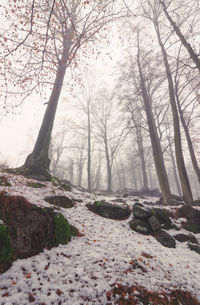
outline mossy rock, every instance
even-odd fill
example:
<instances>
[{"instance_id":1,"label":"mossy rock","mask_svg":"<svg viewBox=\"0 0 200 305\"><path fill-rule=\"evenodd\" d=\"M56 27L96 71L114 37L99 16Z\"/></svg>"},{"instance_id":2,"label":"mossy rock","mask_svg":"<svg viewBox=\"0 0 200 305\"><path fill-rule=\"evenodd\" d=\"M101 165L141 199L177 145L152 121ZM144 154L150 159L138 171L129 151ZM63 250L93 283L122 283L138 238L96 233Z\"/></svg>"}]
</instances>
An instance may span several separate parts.
<instances>
[{"instance_id":1,"label":"mossy rock","mask_svg":"<svg viewBox=\"0 0 200 305\"><path fill-rule=\"evenodd\" d=\"M172 224L171 220L169 216L169 212L167 210L159 208L154 208L152 211L153 214L157 219L163 226L164 229L171 229L172 225Z\"/></svg>"},{"instance_id":2,"label":"mossy rock","mask_svg":"<svg viewBox=\"0 0 200 305\"><path fill-rule=\"evenodd\" d=\"M46 187L46 185L41 183L33 182L31 182L27 184L28 187L37 188L41 188Z\"/></svg>"},{"instance_id":3,"label":"mossy rock","mask_svg":"<svg viewBox=\"0 0 200 305\"><path fill-rule=\"evenodd\" d=\"M152 210L143 206L140 205L142 204L137 203L135 205L134 203L133 209L132 209L134 217L140 219L145 220L151 217L152 215Z\"/></svg>"},{"instance_id":4,"label":"mossy rock","mask_svg":"<svg viewBox=\"0 0 200 305\"><path fill-rule=\"evenodd\" d=\"M70 192L71 192L72 189L71 186L70 186L66 184L62 183L61 185L60 183L60 187L64 190Z\"/></svg>"},{"instance_id":5,"label":"mossy rock","mask_svg":"<svg viewBox=\"0 0 200 305\"><path fill-rule=\"evenodd\" d=\"M0 262L6 262L10 260L12 256L12 250L11 241L11 237L5 224L0 224Z\"/></svg>"},{"instance_id":6,"label":"mossy rock","mask_svg":"<svg viewBox=\"0 0 200 305\"><path fill-rule=\"evenodd\" d=\"M72 235L71 232L70 226L67 220L68 219L65 219L63 215L59 213L54 216L55 230L56 245L63 244L67 244L70 240Z\"/></svg>"},{"instance_id":7,"label":"mossy rock","mask_svg":"<svg viewBox=\"0 0 200 305\"><path fill-rule=\"evenodd\" d=\"M160 230L160 231L155 233L154 235L157 241L161 243L164 247L173 248L177 247L176 246L176 242L174 238L169 234L165 231L164 230Z\"/></svg>"},{"instance_id":8,"label":"mossy rock","mask_svg":"<svg viewBox=\"0 0 200 305\"><path fill-rule=\"evenodd\" d=\"M197 252L199 255L200 253L200 246L198 245L196 245L188 243L188 248L189 246L190 250Z\"/></svg>"},{"instance_id":9,"label":"mossy rock","mask_svg":"<svg viewBox=\"0 0 200 305\"><path fill-rule=\"evenodd\" d=\"M112 204L107 202L95 201L94 204L86 204L86 207L91 211L105 218L107 218L117 220L122 220L126 219L130 216L131 212L131 210L127 207L122 207L115 204Z\"/></svg>"},{"instance_id":10,"label":"mossy rock","mask_svg":"<svg viewBox=\"0 0 200 305\"><path fill-rule=\"evenodd\" d=\"M184 242L188 241L192 243L198 244L198 242L195 236L191 234L188 234L188 235L180 233L181 234L177 234L173 236L174 238L180 242Z\"/></svg>"},{"instance_id":11,"label":"mossy rock","mask_svg":"<svg viewBox=\"0 0 200 305\"><path fill-rule=\"evenodd\" d=\"M58 195L54 196L48 196L44 198L44 200L51 204L55 205L59 207L66 208L71 208L75 206L75 205L74 201L66 196L61 196Z\"/></svg>"},{"instance_id":12,"label":"mossy rock","mask_svg":"<svg viewBox=\"0 0 200 305\"><path fill-rule=\"evenodd\" d=\"M195 234L196 234L200 233L200 220L197 218L192 218L194 219L190 219L186 222L182 224L182 226L184 229L189 231Z\"/></svg>"},{"instance_id":13,"label":"mossy rock","mask_svg":"<svg viewBox=\"0 0 200 305\"><path fill-rule=\"evenodd\" d=\"M152 232L152 230L149 224L145 221L141 219L134 219L129 222L130 227L132 230L142 234L151 234Z\"/></svg>"}]
</instances>

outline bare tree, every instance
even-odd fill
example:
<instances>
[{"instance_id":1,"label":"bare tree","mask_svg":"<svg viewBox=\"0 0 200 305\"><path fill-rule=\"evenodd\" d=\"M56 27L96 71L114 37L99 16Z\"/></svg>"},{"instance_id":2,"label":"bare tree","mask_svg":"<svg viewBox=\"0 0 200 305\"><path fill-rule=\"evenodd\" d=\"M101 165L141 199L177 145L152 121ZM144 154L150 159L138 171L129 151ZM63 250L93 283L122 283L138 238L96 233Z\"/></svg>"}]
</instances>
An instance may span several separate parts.
<instances>
[{"instance_id":1,"label":"bare tree","mask_svg":"<svg viewBox=\"0 0 200 305\"><path fill-rule=\"evenodd\" d=\"M14 24L10 31L4 33L4 46L7 51L4 55L4 60L8 60L4 67L12 66L14 61L18 63L17 70L7 69L9 76L15 75L23 91L27 87L29 88L25 95L29 95L38 85L43 86L48 83L52 84L52 89L42 123L33 151L28 156L24 164L18 171L27 175L41 175L50 180L49 167L50 162L48 154L49 147L52 130L57 107L67 68L72 63L77 64L75 60L77 52L83 45L94 45L94 40L107 23L118 17L121 12L113 12L113 1L104 0L90 1L83 2L79 0L73 1L66 0L52 1L49 0L35 1L29 4L24 0L17 9L14 10L18 24ZM35 16L31 17L31 23L32 28L28 30L29 34L25 40L19 41L18 34L26 30L26 26L30 21L27 17L31 14ZM9 52L11 42L16 44L17 55L13 52ZM24 63L21 59L21 50L24 54ZM6 86L5 96L9 94ZM18 26L21 22L24 26ZM15 56L11 60L9 56ZM8 74L6 77L6 85L8 78ZM13 37L13 26L15 34Z\"/></svg>"}]
</instances>

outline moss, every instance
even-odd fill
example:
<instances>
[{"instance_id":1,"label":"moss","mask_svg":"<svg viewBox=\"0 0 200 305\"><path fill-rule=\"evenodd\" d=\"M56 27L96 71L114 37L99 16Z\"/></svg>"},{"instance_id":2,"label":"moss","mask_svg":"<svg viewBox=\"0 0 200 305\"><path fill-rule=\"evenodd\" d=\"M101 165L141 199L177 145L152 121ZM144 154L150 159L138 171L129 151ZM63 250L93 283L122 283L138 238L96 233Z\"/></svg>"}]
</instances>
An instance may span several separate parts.
<instances>
[{"instance_id":1,"label":"moss","mask_svg":"<svg viewBox=\"0 0 200 305\"><path fill-rule=\"evenodd\" d=\"M69 192L71 191L71 187L68 185L63 183L59 186L66 191L70 191Z\"/></svg>"},{"instance_id":2,"label":"moss","mask_svg":"<svg viewBox=\"0 0 200 305\"><path fill-rule=\"evenodd\" d=\"M11 183L9 182L4 182L0 181L0 186L6 186L10 187L11 185Z\"/></svg>"},{"instance_id":3,"label":"moss","mask_svg":"<svg viewBox=\"0 0 200 305\"><path fill-rule=\"evenodd\" d=\"M198 242L195 236L191 234L188 235L180 233L180 234L175 235L174 238L179 241L182 242L184 242L189 241L189 242L197 244Z\"/></svg>"},{"instance_id":4,"label":"moss","mask_svg":"<svg viewBox=\"0 0 200 305\"><path fill-rule=\"evenodd\" d=\"M47 186L41 183L37 183L33 182L34 183L28 183L27 186L34 188L40 188L45 187Z\"/></svg>"},{"instance_id":5,"label":"moss","mask_svg":"<svg viewBox=\"0 0 200 305\"><path fill-rule=\"evenodd\" d=\"M0 224L0 262L7 262L11 259L12 255L11 237L10 236L8 232L7 227L6 228L5 224Z\"/></svg>"},{"instance_id":6,"label":"moss","mask_svg":"<svg viewBox=\"0 0 200 305\"><path fill-rule=\"evenodd\" d=\"M102 205L104 203L100 201L95 201L94 204L96 206Z\"/></svg>"},{"instance_id":7,"label":"moss","mask_svg":"<svg viewBox=\"0 0 200 305\"><path fill-rule=\"evenodd\" d=\"M63 215L59 213L54 216L55 230L56 245L63 244L67 244L70 240L71 236L71 232L69 223L68 223L67 219L65 219Z\"/></svg>"}]
</instances>

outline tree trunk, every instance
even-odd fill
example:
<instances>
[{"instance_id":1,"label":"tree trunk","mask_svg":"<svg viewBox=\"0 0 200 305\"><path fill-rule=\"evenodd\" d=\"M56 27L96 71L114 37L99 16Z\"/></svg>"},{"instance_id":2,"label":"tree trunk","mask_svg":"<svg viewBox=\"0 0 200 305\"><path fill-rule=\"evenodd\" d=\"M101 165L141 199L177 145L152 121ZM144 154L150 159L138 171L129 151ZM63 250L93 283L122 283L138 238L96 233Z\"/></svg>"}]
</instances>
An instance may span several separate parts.
<instances>
[{"instance_id":1,"label":"tree trunk","mask_svg":"<svg viewBox=\"0 0 200 305\"><path fill-rule=\"evenodd\" d=\"M87 111L88 125L88 154L87 171L87 177L88 187L88 191L91 192L91 126L90 117L90 113L89 104L88 107Z\"/></svg>"},{"instance_id":2,"label":"tree trunk","mask_svg":"<svg viewBox=\"0 0 200 305\"><path fill-rule=\"evenodd\" d=\"M174 155L172 148L172 147L169 137L168 139L170 151L170 154L172 162L173 172L175 181L178 194L181 197L182 196L180 183L179 182L177 171L176 166Z\"/></svg>"},{"instance_id":3,"label":"tree trunk","mask_svg":"<svg viewBox=\"0 0 200 305\"><path fill-rule=\"evenodd\" d=\"M142 170L143 184L143 190L148 189L148 180L147 176L145 160L144 153L143 141L141 132L141 128L140 127L136 127L137 143L139 152L139 156L141 163Z\"/></svg>"},{"instance_id":4,"label":"tree trunk","mask_svg":"<svg viewBox=\"0 0 200 305\"><path fill-rule=\"evenodd\" d=\"M66 70L65 62L64 55L58 65L56 76L51 95L50 96L39 133L33 150L31 154L29 154L24 164L21 169L22 173L26 175L41 175L47 179L49 179L51 176L49 172L50 159L48 154L52 131L57 107L62 87Z\"/></svg>"},{"instance_id":5,"label":"tree trunk","mask_svg":"<svg viewBox=\"0 0 200 305\"><path fill-rule=\"evenodd\" d=\"M171 196L169 183L165 167L164 162L163 156L156 128L151 106L151 102L146 89L145 81L142 70L140 61L139 46L139 40L138 43L138 51L137 60L139 72L141 88L144 105L148 124L153 154L156 170L159 182L164 204L167 204L169 201Z\"/></svg>"},{"instance_id":6,"label":"tree trunk","mask_svg":"<svg viewBox=\"0 0 200 305\"><path fill-rule=\"evenodd\" d=\"M182 149L181 138L179 120L179 118L176 104L174 87L172 77L172 75L166 51L161 39L159 28L157 21L155 21L154 25L158 40L162 53L164 64L165 66L168 83L169 95L172 113L173 118L174 134L175 151L176 157L177 166L178 170L184 199L188 204L192 204L193 200L192 194L188 177L187 172L185 166Z\"/></svg>"},{"instance_id":7,"label":"tree trunk","mask_svg":"<svg viewBox=\"0 0 200 305\"><path fill-rule=\"evenodd\" d=\"M200 184L200 169L198 165L198 164L191 139L189 130L184 118L183 112L181 108L180 101L179 99L177 90L175 90L176 98L177 103L180 117L183 128L185 133L188 146L192 163L193 165L194 170L197 176L199 182Z\"/></svg>"},{"instance_id":8,"label":"tree trunk","mask_svg":"<svg viewBox=\"0 0 200 305\"><path fill-rule=\"evenodd\" d=\"M112 170L110 162L110 158L108 148L107 138L106 133L104 139L105 149L106 155L107 171L107 191L110 192L112 191Z\"/></svg>"}]
</instances>

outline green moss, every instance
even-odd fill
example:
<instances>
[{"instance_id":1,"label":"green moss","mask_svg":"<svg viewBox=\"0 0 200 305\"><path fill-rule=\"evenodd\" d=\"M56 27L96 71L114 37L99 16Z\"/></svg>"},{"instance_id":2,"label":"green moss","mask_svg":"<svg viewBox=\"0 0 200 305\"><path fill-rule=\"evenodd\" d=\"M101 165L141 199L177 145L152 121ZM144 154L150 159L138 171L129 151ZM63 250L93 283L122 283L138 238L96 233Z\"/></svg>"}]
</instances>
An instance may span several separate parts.
<instances>
[{"instance_id":1,"label":"green moss","mask_svg":"<svg viewBox=\"0 0 200 305\"><path fill-rule=\"evenodd\" d=\"M6 186L10 187L11 185L12 184L8 182L4 182L0 181L0 186Z\"/></svg>"},{"instance_id":2,"label":"green moss","mask_svg":"<svg viewBox=\"0 0 200 305\"><path fill-rule=\"evenodd\" d=\"M7 228L4 224L0 224L0 262L7 262L11 259L12 255L11 237L10 236L8 232Z\"/></svg>"},{"instance_id":3,"label":"green moss","mask_svg":"<svg viewBox=\"0 0 200 305\"><path fill-rule=\"evenodd\" d=\"M63 244L67 244L70 240L71 236L71 232L69 222L68 224L67 218L66 220L62 214L57 214L54 216L55 228L55 233L56 241L56 245Z\"/></svg>"},{"instance_id":4,"label":"green moss","mask_svg":"<svg viewBox=\"0 0 200 305\"><path fill-rule=\"evenodd\" d=\"M94 204L96 206L102 205L104 203L100 201L95 201Z\"/></svg>"},{"instance_id":5,"label":"green moss","mask_svg":"<svg viewBox=\"0 0 200 305\"><path fill-rule=\"evenodd\" d=\"M70 191L69 192L71 191L71 187L68 185L63 183L59 186L66 191Z\"/></svg>"},{"instance_id":6,"label":"green moss","mask_svg":"<svg viewBox=\"0 0 200 305\"><path fill-rule=\"evenodd\" d=\"M34 183L29 183L27 184L29 187L36 188L40 188L45 187L47 186L41 183L37 183L33 182Z\"/></svg>"}]
</instances>

